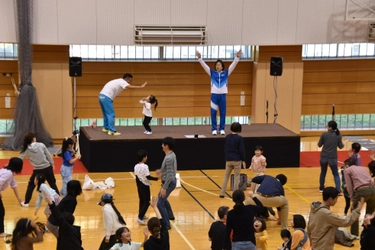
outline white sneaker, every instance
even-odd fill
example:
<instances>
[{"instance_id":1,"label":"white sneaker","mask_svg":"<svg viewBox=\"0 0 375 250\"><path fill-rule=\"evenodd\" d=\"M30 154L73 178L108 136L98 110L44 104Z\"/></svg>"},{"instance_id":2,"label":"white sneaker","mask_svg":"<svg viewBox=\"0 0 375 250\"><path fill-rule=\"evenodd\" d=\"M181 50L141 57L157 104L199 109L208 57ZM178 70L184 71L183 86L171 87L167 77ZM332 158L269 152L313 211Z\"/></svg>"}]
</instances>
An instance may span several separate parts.
<instances>
[{"instance_id":1,"label":"white sneaker","mask_svg":"<svg viewBox=\"0 0 375 250\"><path fill-rule=\"evenodd\" d=\"M212 133L212 135L217 135L217 131L215 130L213 130Z\"/></svg>"},{"instance_id":2,"label":"white sneaker","mask_svg":"<svg viewBox=\"0 0 375 250\"><path fill-rule=\"evenodd\" d=\"M138 217L137 222L142 225L146 225L148 224L144 221L142 219L141 221Z\"/></svg>"},{"instance_id":3,"label":"white sneaker","mask_svg":"<svg viewBox=\"0 0 375 250\"><path fill-rule=\"evenodd\" d=\"M142 133L146 134L148 131L147 130Z\"/></svg>"},{"instance_id":4,"label":"white sneaker","mask_svg":"<svg viewBox=\"0 0 375 250\"><path fill-rule=\"evenodd\" d=\"M29 207L29 204L25 204L23 200L21 203L22 207Z\"/></svg>"},{"instance_id":5,"label":"white sneaker","mask_svg":"<svg viewBox=\"0 0 375 250\"><path fill-rule=\"evenodd\" d=\"M148 219L149 217L145 215L143 218L144 219Z\"/></svg>"},{"instance_id":6,"label":"white sneaker","mask_svg":"<svg viewBox=\"0 0 375 250\"><path fill-rule=\"evenodd\" d=\"M223 135L225 135L225 131L224 130L220 130L220 134Z\"/></svg>"},{"instance_id":7,"label":"white sneaker","mask_svg":"<svg viewBox=\"0 0 375 250\"><path fill-rule=\"evenodd\" d=\"M151 135L153 133L151 131L147 131L146 133L147 135Z\"/></svg>"}]
</instances>

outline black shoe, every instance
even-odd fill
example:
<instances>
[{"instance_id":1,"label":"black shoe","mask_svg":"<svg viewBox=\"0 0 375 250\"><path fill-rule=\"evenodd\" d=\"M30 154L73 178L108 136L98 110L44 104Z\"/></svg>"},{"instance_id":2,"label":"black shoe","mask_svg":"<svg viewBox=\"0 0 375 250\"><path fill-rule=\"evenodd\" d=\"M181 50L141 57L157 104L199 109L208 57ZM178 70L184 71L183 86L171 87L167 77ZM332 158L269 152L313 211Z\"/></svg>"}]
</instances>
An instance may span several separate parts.
<instances>
[{"instance_id":1,"label":"black shoe","mask_svg":"<svg viewBox=\"0 0 375 250\"><path fill-rule=\"evenodd\" d=\"M170 217L169 220L173 220L174 222L175 218L176 217Z\"/></svg>"},{"instance_id":2,"label":"black shoe","mask_svg":"<svg viewBox=\"0 0 375 250\"><path fill-rule=\"evenodd\" d=\"M218 197L223 198L224 198L224 195L221 195Z\"/></svg>"},{"instance_id":3,"label":"black shoe","mask_svg":"<svg viewBox=\"0 0 375 250\"><path fill-rule=\"evenodd\" d=\"M171 226L170 226L166 228L168 229L166 230L171 230Z\"/></svg>"}]
</instances>

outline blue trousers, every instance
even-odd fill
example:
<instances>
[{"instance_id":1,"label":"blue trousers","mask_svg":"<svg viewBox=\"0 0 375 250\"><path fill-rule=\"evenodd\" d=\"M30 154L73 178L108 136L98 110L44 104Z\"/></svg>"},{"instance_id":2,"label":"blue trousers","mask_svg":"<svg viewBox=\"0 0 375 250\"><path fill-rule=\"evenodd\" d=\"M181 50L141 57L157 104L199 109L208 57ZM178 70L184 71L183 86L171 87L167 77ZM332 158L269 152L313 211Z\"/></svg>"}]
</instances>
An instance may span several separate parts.
<instances>
[{"instance_id":1,"label":"blue trousers","mask_svg":"<svg viewBox=\"0 0 375 250\"><path fill-rule=\"evenodd\" d=\"M174 180L173 182L172 180L166 190L166 197L162 198L159 193L158 203L157 206L159 210L163 220L167 228L171 227L170 226L170 223L169 218L174 216L171 206L168 200L168 198L170 194L176 187L176 181Z\"/></svg>"},{"instance_id":2,"label":"blue trousers","mask_svg":"<svg viewBox=\"0 0 375 250\"><path fill-rule=\"evenodd\" d=\"M226 109L226 94L211 94L211 117L212 127L212 131L217 130L217 111L219 108L220 116L220 125L219 130L225 130Z\"/></svg>"},{"instance_id":3,"label":"blue trousers","mask_svg":"<svg viewBox=\"0 0 375 250\"><path fill-rule=\"evenodd\" d=\"M66 196L67 194L67 184L71 179L72 181L72 175L73 171L72 170L73 166L70 166L70 167L62 165L60 171L62 178L62 187L60 191L60 193L62 196Z\"/></svg>"},{"instance_id":4,"label":"blue trousers","mask_svg":"<svg viewBox=\"0 0 375 250\"><path fill-rule=\"evenodd\" d=\"M321 157L320 160L321 169L320 180L320 185L319 189L322 190L324 189L325 179L328 165L330 166L332 174L333 174L336 188L337 190L341 191L340 180L338 172L337 158L327 157Z\"/></svg>"},{"instance_id":5,"label":"blue trousers","mask_svg":"<svg viewBox=\"0 0 375 250\"><path fill-rule=\"evenodd\" d=\"M110 98L102 94L100 94L99 97L99 101L102 112L104 123L104 128L110 131L115 132L116 132L116 129L114 128L115 110L114 112L113 102Z\"/></svg>"}]
</instances>

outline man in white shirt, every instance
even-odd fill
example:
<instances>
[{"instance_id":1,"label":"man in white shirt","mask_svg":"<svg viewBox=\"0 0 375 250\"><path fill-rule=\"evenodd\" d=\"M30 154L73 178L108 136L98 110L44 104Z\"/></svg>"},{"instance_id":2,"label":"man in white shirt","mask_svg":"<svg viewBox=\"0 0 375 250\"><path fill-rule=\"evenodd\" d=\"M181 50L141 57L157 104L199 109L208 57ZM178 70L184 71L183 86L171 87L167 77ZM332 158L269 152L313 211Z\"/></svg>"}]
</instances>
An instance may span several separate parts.
<instances>
[{"instance_id":1,"label":"man in white shirt","mask_svg":"<svg viewBox=\"0 0 375 250\"><path fill-rule=\"evenodd\" d=\"M122 134L117 132L114 126L114 122L115 114L113 106L113 101L117 95L118 95L126 88L142 88L146 86L147 82L146 82L140 86L131 85L132 79L132 74L127 73L121 78L112 80L107 83L103 88L100 93L99 97L99 101L101 108L103 116L104 122L104 126L102 130L104 132L109 134L107 135L112 135L117 136Z\"/></svg>"}]
</instances>

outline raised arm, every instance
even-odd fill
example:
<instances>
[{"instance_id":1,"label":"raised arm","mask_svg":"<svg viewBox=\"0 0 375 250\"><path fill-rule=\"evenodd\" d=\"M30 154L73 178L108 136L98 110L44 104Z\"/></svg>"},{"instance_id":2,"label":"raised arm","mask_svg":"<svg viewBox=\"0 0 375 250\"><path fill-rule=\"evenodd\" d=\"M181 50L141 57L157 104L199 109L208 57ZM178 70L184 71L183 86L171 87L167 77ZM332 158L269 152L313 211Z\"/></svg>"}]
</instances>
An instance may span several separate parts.
<instances>
[{"instance_id":1,"label":"raised arm","mask_svg":"<svg viewBox=\"0 0 375 250\"><path fill-rule=\"evenodd\" d=\"M144 88L147 84L147 82L143 83L145 84L139 85L130 85L130 84L125 87L127 88L135 89Z\"/></svg>"},{"instance_id":2,"label":"raised arm","mask_svg":"<svg viewBox=\"0 0 375 250\"><path fill-rule=\"evenodd\" d=\"M238 63L240 58L242 54L242 52L243 51L239 50L236 55L236 57L231 64L228 69L228 75L230 75L233 71Z\"/></svg>"},{"instance_id":3,"label":"raised arm","mask_svg":"<svg viewBox=\"0 0 375 250\"><path fill-rule=\"evenodd\" d=\"M196 55L197 57L199 62L208 75L212 76L211 75L211 71L209 67L203 60L201 57L201 56L200 52L196 51Z\"/></svg>"}]
</instances>

